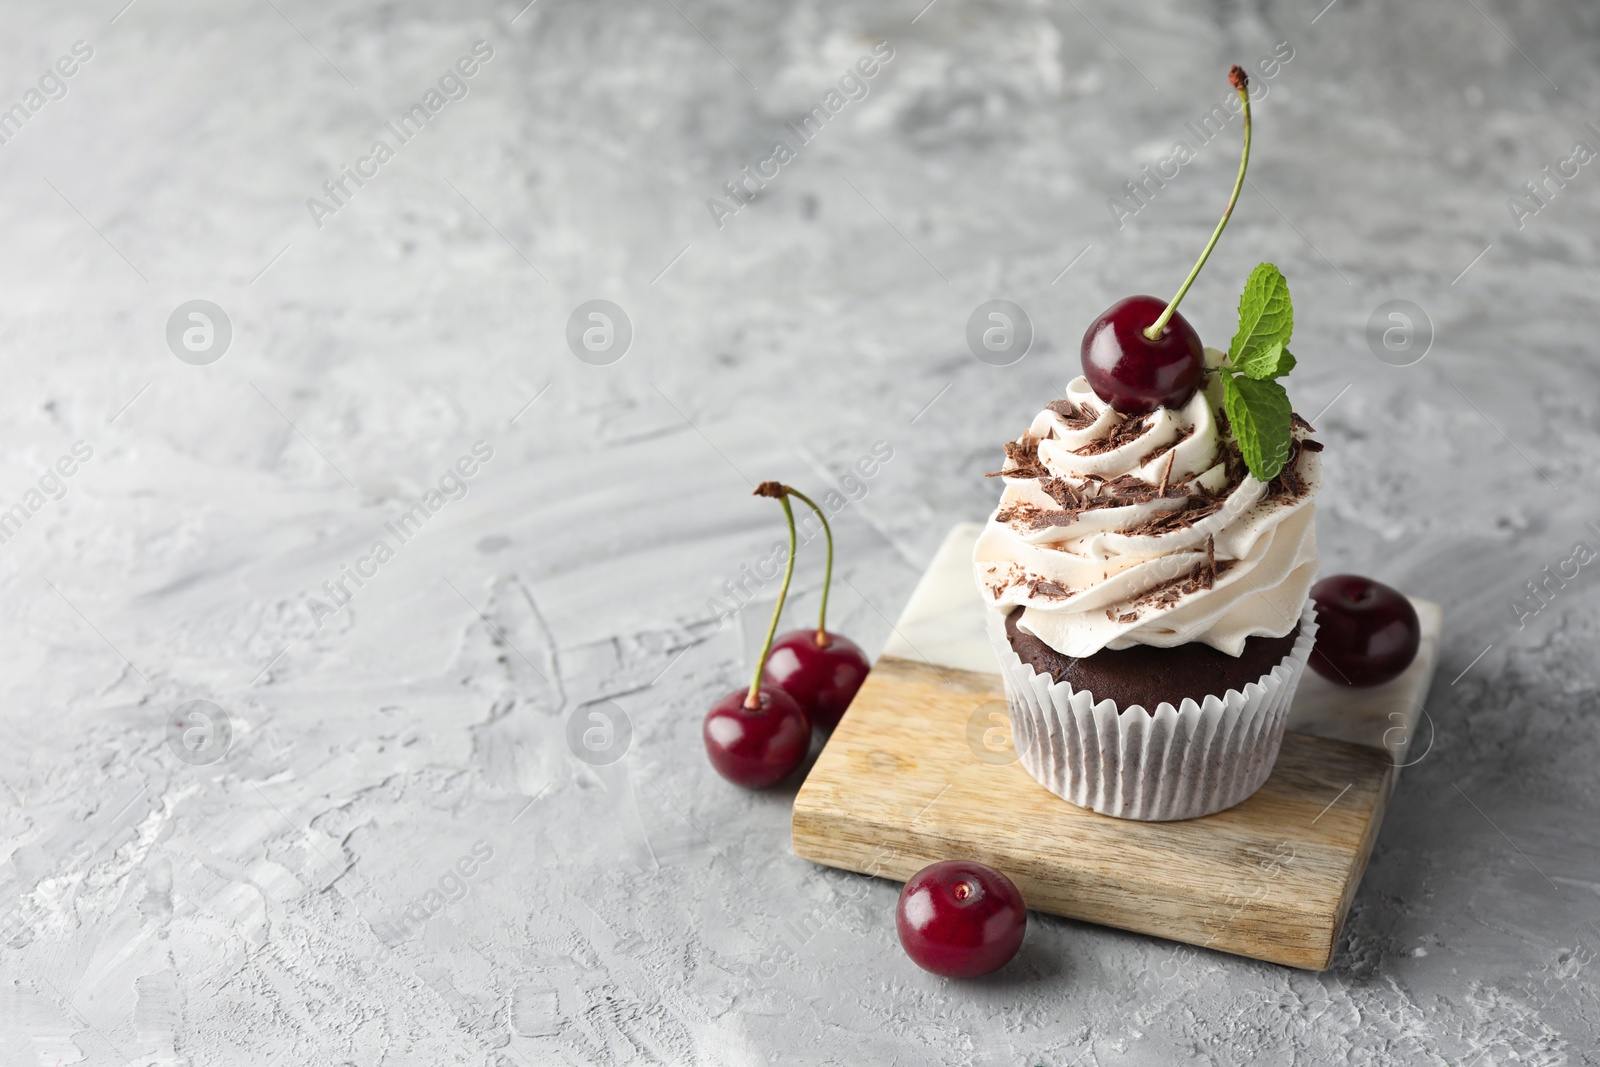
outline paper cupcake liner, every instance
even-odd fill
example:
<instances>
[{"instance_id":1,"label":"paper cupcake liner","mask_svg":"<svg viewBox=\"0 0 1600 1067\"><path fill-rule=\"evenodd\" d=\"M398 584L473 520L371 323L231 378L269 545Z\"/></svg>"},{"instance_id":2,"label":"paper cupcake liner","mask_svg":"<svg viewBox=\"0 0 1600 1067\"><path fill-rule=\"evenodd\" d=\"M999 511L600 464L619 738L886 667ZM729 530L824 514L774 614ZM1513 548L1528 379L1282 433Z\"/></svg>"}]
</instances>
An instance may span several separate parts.
<instances>
[{"instance_id":1,"label":"paper cupcake liner","mask_svg":"<svg viewBox=\"0 0 1600 1067\"><path fill-rule=\"evenodd\" d=\"M1308 600L1302 613L1298 637L1286 658L1256 681L1199 703L1187 697L1177 707L1162 701L1153 715L1137 705L1121 711L1112 699L1100 700L1022 662L1005 636L1003 615L990 612L989 632L1000 660L1015 746L1023 766L1047 789L1073 804L1110 816L1145 821L1181 820L1211 814L1241 804L1267 780L1278 755L1287 714L1317 633L1314 605Z\"/></svg>"}]
</instances>

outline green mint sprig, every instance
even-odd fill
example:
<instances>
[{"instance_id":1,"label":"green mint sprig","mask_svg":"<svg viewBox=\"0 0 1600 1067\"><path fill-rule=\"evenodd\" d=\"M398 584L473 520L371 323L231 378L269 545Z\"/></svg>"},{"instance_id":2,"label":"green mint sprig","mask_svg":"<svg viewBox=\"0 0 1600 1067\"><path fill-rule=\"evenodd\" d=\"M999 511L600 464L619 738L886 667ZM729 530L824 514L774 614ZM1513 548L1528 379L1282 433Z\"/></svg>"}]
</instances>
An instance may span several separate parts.
<instances>
[{"instance_id":1,"label":"green mint sprig","mask_svg":"<svg viewBox=\"0 0 1600 1067\"><path fill-rule=\"evenodd\" d=\"M1239 301L1239 328L1232 341L1226 361L1216 369L1223 377L1224 407L1248 471L1262 483L1276 477L1287 462L1292 442L1292 409L1286 391L1276 379L1288 374L1297 362L1287 347L1293 327L1293 308L1286 280L1275 265L1263 262L1252 271Z\"/></svg>"}]
</instances>

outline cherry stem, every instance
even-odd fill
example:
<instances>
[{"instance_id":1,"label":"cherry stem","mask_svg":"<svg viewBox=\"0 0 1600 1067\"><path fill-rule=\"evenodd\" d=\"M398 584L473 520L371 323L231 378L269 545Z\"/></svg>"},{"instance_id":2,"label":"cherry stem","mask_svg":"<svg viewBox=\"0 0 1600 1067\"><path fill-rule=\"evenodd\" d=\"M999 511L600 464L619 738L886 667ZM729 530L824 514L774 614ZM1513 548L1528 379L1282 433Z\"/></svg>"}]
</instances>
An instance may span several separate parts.
<instances>
[{"instance_id":1,"label":"cherry stem","mask_svg":"<svg viewBox=\"0 0 1600 1067\"><path fill-rule=\"evenodd\" d=\"M1229 77L1242 102L1243 112L1243 150L1237 177L1229 200L1221 218L1198 260L1178 291L1159 317L1143 334L1150 340L1158 342L1164 334L1168 323L1206 262L1228 222L1241 193L1250 153L1252 126L1247 74L1236 64L1231 70Z\"/></svg>"},{"instance_id":2,"label":"cherry stem","mask_svg":"<svg viewBox=\"0 0 1600 1067\"><path fill-rule=\"evenodd\" d=\"M816 643L819 648L826 648L831 642L826 632L825 625L834 556L834 547L830 524L822 508L809 497L790 486L784 486L786 492L807 504L816 514L822 524L826 539L827 557L824 585L822 593L818 627L816 635Z\"/></svg>"},{"instance_id":3,"label":"cherry stem","mask_svg":"<svg viewBox=\"0 0 1600 1067\"><path fill-rule=\"evenodd\" d=\"M796 527L792 507L787 497L792 490L778 482L763 482L756 490L754 495L776 498L782 504L787 522L789 541L789 550L785 573L764 644L756 664L753 678L743 706L749 710L757 710L761 708L760 691L762 678L766 661L772 646L793 573L797 546Z\"/></svg>"}]
</instances>

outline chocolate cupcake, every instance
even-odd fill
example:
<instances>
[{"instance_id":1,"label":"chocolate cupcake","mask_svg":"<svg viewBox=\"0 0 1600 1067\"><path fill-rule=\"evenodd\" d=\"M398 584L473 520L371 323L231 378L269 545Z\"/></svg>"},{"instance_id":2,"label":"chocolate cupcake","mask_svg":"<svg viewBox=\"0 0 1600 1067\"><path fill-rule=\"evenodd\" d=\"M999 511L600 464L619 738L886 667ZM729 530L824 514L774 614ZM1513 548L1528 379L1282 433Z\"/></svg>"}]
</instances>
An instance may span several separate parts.
<instances>
[{"instance_id":1,"label":"chocolate cupcake","mask_svg":"<svg viewBox=\"0 0 1600 1067\"><path fill-rule=\"evenodd\" d=\"M1110 815L1144 820L1183 819L1219 811L1243 801L1266 780L1275 761L1290 701L1310 652L1317 625L1307 596L1318 566L1312 497L1320 482L1319 445L1296 416L1282 469L1266 483L1250 474L1224 415L1222 375L1208 373L1206 384L1180 407L1159 407L1146 414L1121 414L1079 377L1007 448L1002 499L974 548L978 588L991 609L990 632L1002 665L1018 752L1025 767L1046 787L1074 803ZM1206 364L1214 370L1226 357L1207 348Z\"/></svg>"}]
</instances>

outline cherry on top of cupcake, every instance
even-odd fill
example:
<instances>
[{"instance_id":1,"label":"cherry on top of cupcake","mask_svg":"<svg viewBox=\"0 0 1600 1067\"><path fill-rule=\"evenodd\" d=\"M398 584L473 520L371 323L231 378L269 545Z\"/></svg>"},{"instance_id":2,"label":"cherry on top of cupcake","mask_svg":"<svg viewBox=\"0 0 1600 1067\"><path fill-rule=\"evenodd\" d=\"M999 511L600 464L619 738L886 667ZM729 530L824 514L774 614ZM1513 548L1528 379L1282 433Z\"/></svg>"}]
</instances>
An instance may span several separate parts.
<instances>
[{"instance_id":1,"label":"cherry on top of cupcake","mask_svg":"<svg viewBox=\"0 0 1600 1067\"><path fill-rule=\"evenodd\" d=\"M1196 331L1177 310L1228 223L1242 189L1250 153L1252 123L1247 74L1236 64L1228 76L1243 105L1243 149L1236 181L1224 213L1193 268L1169 303L1147 295L1119 300L1093 321L1083 337L1081 352L1084 376L1095 393L1122 415L1143 415L1161 408L1182 408L1203 385L1207 369L1204 348ZM1225 413L1248 469L1259 481L1268 482L1280 472L1289 458L1292 442L1292 409L1285 390L1276 379L1288 374L1296 362L1287 347L1294 322L1287 282L1273 264L1262 263L1253 270L1239 301L1239 325L1224 362L1208 372L1222 375Z\"/></svg>"}]
</instances>

